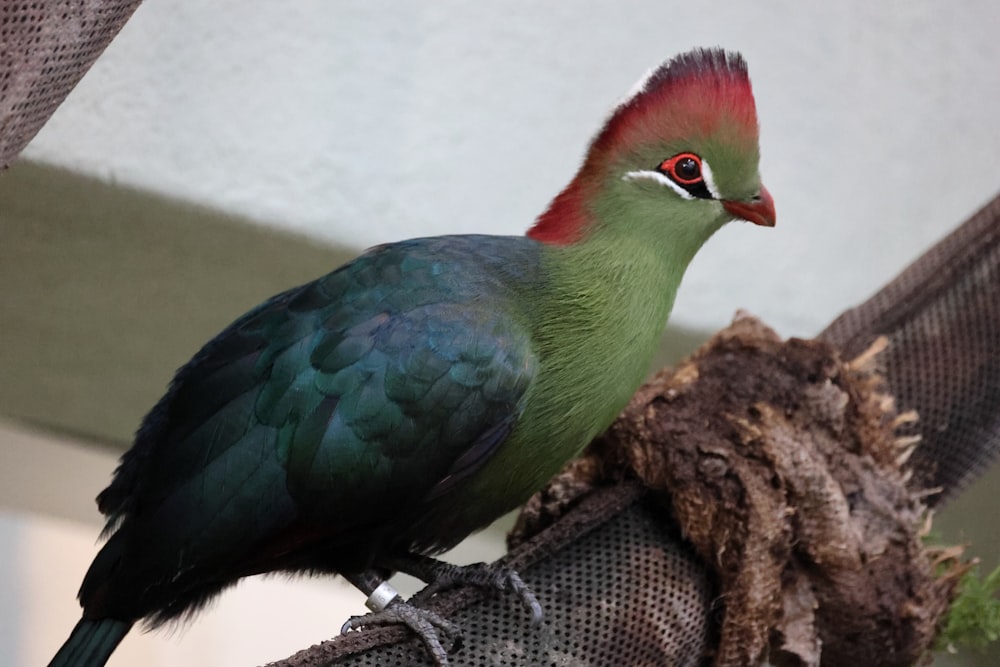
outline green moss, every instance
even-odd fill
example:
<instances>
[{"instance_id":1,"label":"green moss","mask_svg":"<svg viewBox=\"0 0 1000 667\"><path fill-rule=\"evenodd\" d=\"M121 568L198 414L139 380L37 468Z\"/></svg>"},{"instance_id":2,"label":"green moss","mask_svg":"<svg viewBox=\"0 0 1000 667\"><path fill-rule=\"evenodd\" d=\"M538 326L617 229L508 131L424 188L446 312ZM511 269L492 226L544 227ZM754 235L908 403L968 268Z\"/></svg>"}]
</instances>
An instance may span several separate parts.
<instances>
[{"instance_id":1,"label":"green moss","mask_svg":"<svg viewBox=\"0 0 1000 667\"><path fill-rule=\"evenodd\" d=\"M981 651L1000 638L1000 599L996 596L1000 587L1000 566L984 577L980 573L978 567L974 567L963 576L959 584L958 594L947 615L935 649L953 651L959 648L968 647Z\"/></svg>"}]
</instances>

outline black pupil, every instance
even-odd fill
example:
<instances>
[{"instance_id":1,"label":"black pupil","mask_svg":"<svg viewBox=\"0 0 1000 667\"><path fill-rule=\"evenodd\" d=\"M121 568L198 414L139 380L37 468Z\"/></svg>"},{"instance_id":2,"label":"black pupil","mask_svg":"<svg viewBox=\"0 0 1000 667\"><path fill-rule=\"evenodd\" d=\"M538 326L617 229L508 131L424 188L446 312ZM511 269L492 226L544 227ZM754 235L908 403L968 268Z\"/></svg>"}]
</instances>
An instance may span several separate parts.
<instances>
[{"instance_id":1,"label":"black pupil","mask_svg":"<svg viewBox=\"0 0 1000 667\"><path fill-rule=\"evenodd\" d=\"M700 172L698 164L693 158L687 157L678 161L675 166L675 171L678 178L685 181L689 181L697 179L700 175Z\"/></svg>"}]
</instances>

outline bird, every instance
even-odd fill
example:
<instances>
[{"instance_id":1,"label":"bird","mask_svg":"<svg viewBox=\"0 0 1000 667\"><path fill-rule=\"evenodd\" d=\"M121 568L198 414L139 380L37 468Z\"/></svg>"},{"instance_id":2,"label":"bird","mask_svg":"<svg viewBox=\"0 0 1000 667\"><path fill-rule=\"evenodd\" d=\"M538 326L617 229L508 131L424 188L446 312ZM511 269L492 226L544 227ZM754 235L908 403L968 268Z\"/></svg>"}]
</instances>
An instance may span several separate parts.
<instances>
[{"instance_id":1,"label":"bird","mask_svg":"<svg viewBox=\"0 0 1000 667\"><path fill-rule=\"evenodd\" d=\"M368 595L374 614L349 620L344 630L381 622L404 623L415 630L438 665L448 664L443 640L460 633L448 620L401 600L385 580L397 571L415 573L433 587L468 582L515 592L537 619L542 609L516 572L492 565L453 566L433 557L524 502L610 424L645 377L688 264L713 233L734 219L774 227L775 202L760 180L759 125L746 62L739 53L701 47L675 56L652 70L617 104L591 141L578 171L521 236L474 234L416 238L377 246L326 275L271 297L232 322L177 371L165 394L145 416L106 489L97 496L106 540L83 579L78 596L84 612L49 667L103 666L135 622L152 628L190 616L242 577L271 572L341 575Z\"/></svg>"}]
</instances>

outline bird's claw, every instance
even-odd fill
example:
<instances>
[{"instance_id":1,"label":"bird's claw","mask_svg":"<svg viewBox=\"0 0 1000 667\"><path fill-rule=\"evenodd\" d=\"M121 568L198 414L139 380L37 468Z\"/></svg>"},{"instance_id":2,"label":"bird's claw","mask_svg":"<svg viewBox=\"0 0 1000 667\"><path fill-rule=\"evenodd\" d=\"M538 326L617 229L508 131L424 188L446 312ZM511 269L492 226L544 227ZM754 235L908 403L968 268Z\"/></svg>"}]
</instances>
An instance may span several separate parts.
<instances>
[{"instance_id":1,"label":"bird's claw","mask_svg":"<svg viewBox=\"0 0 1000 667\"><path fill-rule=\"evenodd\" d=\"M481 563L459 566L439 562L440 567L435 572L435 578L422 592L423 596L429 597L440 591L460 585L471 585L506 592L511 592L518 596L524 606L531 616L532 625L540 624L543 614L542 607L534 593L515 570L504 565Z\"/></svg>"},{"instance_id":2,"label":"bird's claw","mask_svg":"<svg viewBox=\"0 0 1000 667\"><path fill-rule=\"evenodd\" d=\"M365 615L351 617L342 625L341 634L367 626L392 625L402 624L407 626L422 640L435 663L439 667L448 667L447 651L440 638L444 637L451 646L460 638L461 632L458 627L440 615L430 610L415 607L397 598L383 610Z\"/></svg>"}]
</instances>

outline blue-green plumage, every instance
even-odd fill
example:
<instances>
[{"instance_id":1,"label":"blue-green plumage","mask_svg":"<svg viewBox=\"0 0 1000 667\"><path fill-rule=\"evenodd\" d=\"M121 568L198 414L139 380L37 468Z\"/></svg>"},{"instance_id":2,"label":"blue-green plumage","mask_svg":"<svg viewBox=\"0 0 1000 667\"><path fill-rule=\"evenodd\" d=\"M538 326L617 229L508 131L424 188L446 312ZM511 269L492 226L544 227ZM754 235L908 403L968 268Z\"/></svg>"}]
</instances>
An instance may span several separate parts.
<instances>
[{"instance_id":1,"label":"blue-green plumage","mask_svg":"<svg viewBox=\"0 0 1000 667\"><path fill-rule=\"evenodd\" d=\"M773 225L774 208L757 175L756 120L743 60L717 51L687 53L657 70L636 95L619 106L593 144L579 173L524 238L471 235L416 239L377 247L325 277L274 296L227 327L180 369L166 394L146 417L108 488L97 498L109 538L86 575L79 594L85 617L51 665L100 665L135 620L155 624L195 611L213 595L244 576L271 571L340 572L362 588L400 566L401 559L443 550L522 502L612 421L646 373L684 270L705 239L734 217ZM425 635L436 661L446 661L439 642ZM683 163L683 178L670 170Z\"/></svg>"},{"instance_id":2,"label":"blue-green plumage","mask_svg":"<svg viewBox=\"0 0 1000 667\"><path fill-rule=\"evenodd\" d=\"M104 665L111 654L130 629L132 622L104 618L95 620L84 618L79 621L72 631L70 636L50 663L52 666L97 667Z\"/></svg>"},{"instance_id":3,"label":"blue-green plumage","mask_svg":"<svg viewBox=\"0 0 1000 667\"><path fill-rule=\"evenodd\" d=\"M201 593L201 582L281 568L342 571L369 568L378 552L409 549L405 527L423 512L421 504L440 497L477 470L515 425L537 364L515 295L539 287L539 243L525 237L458 236L414 240L378 247L324 278L279 294L230 325L180 369L168 393L148 415L111 485L98 499L114 533L105 549L117 553L111 565L99 557L82 585L81 598L106 600L104 614L162 620L185 610ZM450 546L477 526L453 526L435 536L435 545ZM135 590L148 590L145 596L130 595L125 603L101 593L106 589Z\"/></svg>"}]
</instances>

